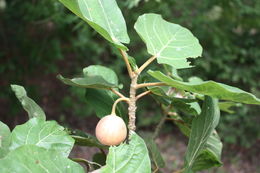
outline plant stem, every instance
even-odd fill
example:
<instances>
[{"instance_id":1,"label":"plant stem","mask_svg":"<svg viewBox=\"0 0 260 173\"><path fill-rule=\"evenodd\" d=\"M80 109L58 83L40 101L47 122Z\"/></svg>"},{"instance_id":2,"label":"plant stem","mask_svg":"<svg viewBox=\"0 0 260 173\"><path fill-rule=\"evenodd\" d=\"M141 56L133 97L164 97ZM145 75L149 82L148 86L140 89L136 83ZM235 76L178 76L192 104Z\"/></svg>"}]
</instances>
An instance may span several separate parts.
<instances>
[{"instance_id":1,"label":"plant stem","mask_svg":"<svg viewBox=\"0 0 260 173\"><path fill-rule=\"evenodd\" d=\"M70 158L71 160L75 162L82 163L86 166L88 172L91 168L89 162L87 160L80 158Z\"/></svg>"},{"instance_id":2,"label":"plant stem","mask_svg":"<svg viewBox=\"0 0 260 173\"><path fill-rule=\"evenodd\" d=\"M157 82L153 83L144 83L136 85L136 89L143 88L143 87L156 86L165 86L166 84L162 82Z\"/></svg>"},{"instance_id":3,"label":"plant stem","mask_svg":"<svg viewBox=\"0 0 260 173\"><path fill-rule=\"evenodd\" d=\"M136 100L137 100L142 97L146 95L151 93L150 89L149 91L146 91L136 96Z\"/></svg>"},{"instance_id":4,"label":"plant stem","mask_svg":"<svg viewBox=\"0 0 260 173\"><path fill-rule=\"evenodd\" d=\"M111 115L116 115L116 105L121 101L125 101L129 103L129 98L123 97L125 98L119 98L113 103Z\"/></svg>"},{"instance_id":5,"label":"plant stem","mask_svg":"<svg viewBox=\"0 0 260 173\"><path fill-rule=\"evenodd\" d=\"M159 169L159 168L156 164L156 167L154 171L153 172L153 173L157 173Z\"/></svg>"},{"instance_id":6,"label":"plant stem","mask_svg":"<svg viewBox=\"0 0 260 173\"><path fill-rule=\"evenodd\" d=\"M72 158L70 159L76 162L81 162L87 165L91 164L92 165L97 165L97 166L101 167L103 166L95 162L90 161L85 159L79 158Z\"/></svg>"},{"instance_id":7,"label":"plant stem","mask_svg":"<svg viewBox=\"0 0 260 173\"><path fill-rule=\"evenodd\" d=\"M127 56L126 52L121 49L119 49L120 52L125 62L128 72L128 73L131 79L133 77L134 73L132 70L131 66L128 60L128 56Z\"/></svg>"},{"instance_id":8,"label":"plant stem","mask_svg":"<svg viewBox=\"0 0 260 173\"><path fill-rule=\"evenodd\" d=\"M114 90L116 89L110 88L111 91L117 95L122 98L126 98L123 94L118 91Z\"/></svg>"},{"instance_id":9,"label":"plant stem","mask_svg":"<svg viewBox=\"0 0 260 173\"><path fill-rule=\"evenodd\" d=\"M179 123L185 125L185 122L184 121L172 118L166 118L166 120L170 121L174 121Z\"/></svg>"},{"instance_id":10,"label":"plant stem","mask_svg":"<svg viewBox=\"0 0 260 173\"><path fill-rule=\"evenodd\" d=\"M137 110L136 103L136 88L138 76L138 74L135 74L131 79L130 91L129 104L128 110L129 114L129 122L128 127L130 131L135 131L136 127L135 125L136 115L136 108Z\"/></svg>"},{"instance_id":11,"label":"plant stem","mask_svg":"<svg viewBox=\"0 0 260 173\"><path fill-rule=\"evenodd\" d=\"M162 112L163 116L160 121L156 127L155 131L153 135L153 139L156 139L157 135L158 136L161 129L167 118L169 110L173 107L170 105L165 109L162 108L163 111Z\"/></svg>"},{"instance_id":12,"label":"plant stem","mask_svg":"<svg viewBox=\"0 0 260 173\"><path fill-rule=\"evenodd\" d=\"M162 127L166 120L167 116L167 114L164 114L160 121L156 127L155 131L153 135L153 139L156 139L159 134L160 131Z\"/></svg>"},{"instance_id":13,"label":"plant stem","mask_svg":"<svg viewBox=\"0 0 260 173\"><path fill-rule=\"evenodd\" d=\"M172 173L181 173L185 170L183 169L175 171Z\"/></svg>"},{"instance_id":14,"label":"plant stem","mask_svg":"<svg viewBox=\"0 0 260 173\"><path fill-rule=\"evenodd\" d=\"M156 56L153 56L149 58L137 71L138 75L139 74L150 64L156 59Z\"/></svg>"},{"instance_id":15,"label":"plant stem","mask_svg":"<svg viewBox=\"0 0 260 173\"><path fill-rule=\"evenodd\" d=\"M150 92L145 92L137 96L136 95L136 90L139 88L147 86L145 85L147 84L142 84L138 85L137 82L139 75L146 67L156 59L156 56L153 56L146 61L143 65L134 72L132 69L130 64L128 60L128 56L127 56L126 52L121 49L119 49L122 56L125 62L128 72L130 79L131 77L131 82L129 94L130 95L128 101L129 105L128 109L129 119L128 127L129 131L135 131L136 127L135 125L136 117L136 110L137 108L136 103L137 99L149 93ZM121 97L122 98L120 99L124 99L123 95L120 96L121 95L119 93L115 93ZM112 113L115 112L115 107L113 104L113 108ZM160 83L155 83L161 85L163 85ZM138 86L140 87L137 87Z\"/></svg>"}]
</instances>

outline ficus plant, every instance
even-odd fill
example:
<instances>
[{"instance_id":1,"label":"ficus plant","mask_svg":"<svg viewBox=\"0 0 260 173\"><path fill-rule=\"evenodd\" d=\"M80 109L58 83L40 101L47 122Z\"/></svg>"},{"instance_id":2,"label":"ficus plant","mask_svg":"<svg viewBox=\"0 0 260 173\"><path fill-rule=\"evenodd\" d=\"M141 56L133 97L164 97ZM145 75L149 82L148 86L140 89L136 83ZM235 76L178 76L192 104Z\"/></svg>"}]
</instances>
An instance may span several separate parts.
<instances>
[{"instance_id":1,"label":"ficus plant","mask_svg":"<svg viewBox=\"0 0 260 173\"><path fill-rule=\"evenodd\" d=\"M86 89L86 98L100 119L95 129L96 137L79 130L66 129L54 121L47 120L44 112L27 94L24 88L18 85L10 85L12 89L24 108L28 113L29 119L26 123L17 126L11 131L4 123L0 121L0 172L7 173L81 173L85 172L116 173L142 173L159 172L165 165L163 158L155 141L166 119L171 120L189 140L185 155L183 168L174 172L191 173L214 167L222 166L221 157L222 144L216 130L220 116L220 110L230 112L232 107L239 103L252 104L260 104L260 100L253 95L237 88L213 81L203 81L197 77L192 77L186 82L178 75L177 70L192 67L188 58L196 58L202 55L202 48L197 38L187 29L177 24L168 22L159 15L150 13L141 15L133 27L144 42L151 57L139 66L135 63L135 59L127 54L128 48L126 44L130 43L124 18L115 0L59 0L62 4L88 24L118 50L124 63L131 81L129 95L125 97L122 87L115 72L111 69L100 65L92 65L84 68L82 77L69 79L58 74L58 79L65 84ZM142 122L142 115L136 115L137 104L139 99L143 99L145 95L150 95L163 113L152 136L141 137L136 130L136 117ZM81 158L71 158L69 155L74 145L89 147L96 147L101 151L94 155L91 161ZM152 70L148 68L150 64L156 62L160 64L158 70ZM84 168L79 163L84 164Z\"/></svg>"}]
</instances>

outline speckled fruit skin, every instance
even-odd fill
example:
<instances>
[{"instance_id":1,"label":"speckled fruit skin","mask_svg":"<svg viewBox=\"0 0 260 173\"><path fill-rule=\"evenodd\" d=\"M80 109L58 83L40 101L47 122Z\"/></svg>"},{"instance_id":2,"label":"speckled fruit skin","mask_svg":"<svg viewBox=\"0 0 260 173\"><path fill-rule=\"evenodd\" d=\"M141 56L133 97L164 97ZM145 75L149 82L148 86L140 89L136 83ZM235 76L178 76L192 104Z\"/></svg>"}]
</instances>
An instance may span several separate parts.
<instances>
[{"instance_id":1,"label":"speckled fruit skin","mask_svg":"<svg viewBox=\"0 0 260 173\"><path fill-rule=\"evenodd\" d=\"M126 139L127 133L127 128L122 118L118 116L114 115L106 115L108 116L103 117L98 123L95 130L97 139L103 144L106 145L111 146L118 145Z\"/></svg>"}]
</instances>

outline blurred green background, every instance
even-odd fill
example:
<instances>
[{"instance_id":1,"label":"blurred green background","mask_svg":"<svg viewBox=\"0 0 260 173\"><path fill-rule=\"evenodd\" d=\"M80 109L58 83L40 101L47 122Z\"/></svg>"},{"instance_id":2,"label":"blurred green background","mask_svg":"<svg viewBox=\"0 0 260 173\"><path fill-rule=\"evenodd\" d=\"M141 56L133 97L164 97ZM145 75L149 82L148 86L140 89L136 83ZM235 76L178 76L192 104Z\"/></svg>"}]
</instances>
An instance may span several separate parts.
<instances>
[{"instance_id":1,"label":"blurred green background","mask_svg":"<svg viewBox=\"0 0 260 173\"><path fill-rule=\"evenodd\" d=\"M93 110L88 106L84 96L84 90L65 86L55 78L58 73L71 77L81 73L82 68L92 64L101 64L113 68L118 74L121 81L127 87L128 80L123 61L119 58L117 50L94 31L86 24L66 9L56 0L0 0L0 84L1 88L0 97L0 120L6 123L12 127L25 121L26 116L11 90L9 86L13 83L23 85L31 97L43 107L49 119L54 119L66 125L78 128L85 125L83 120L90 119L94 122L98 121L93 114ZM130 47L130 55L136 58L137 64L143 63L148 56L145 46L132 27L139 15L150 12L162 14L163 18L171 22L176 23L188 28L199 40L204 49L203 56L192 63L197 67L179 71L180 75L186 79L191 76L198 76L205 80L213 80L235 86L252 93L260 98L260 0L254 0L135 0L117 1L123 12L128 26L128 30L131 40ZM231 151L238 152L249 161L249 167L254 165L255 154L260 153L260 110L258 106L246 105L235 109L235 113L231 114L222 113L221 120L218 130L224 144L225 156L231 163L234 159ZM158 123L160 116L155 115L151 118L147 116L138 122L139 129L148 129ZM152 115L149 105L144 101L139 105L139 115ZM167 124L166 133L170 132L172 124ZM94 128L95 124L88 124L88 128Z\"/></svg>"}]
</instances>

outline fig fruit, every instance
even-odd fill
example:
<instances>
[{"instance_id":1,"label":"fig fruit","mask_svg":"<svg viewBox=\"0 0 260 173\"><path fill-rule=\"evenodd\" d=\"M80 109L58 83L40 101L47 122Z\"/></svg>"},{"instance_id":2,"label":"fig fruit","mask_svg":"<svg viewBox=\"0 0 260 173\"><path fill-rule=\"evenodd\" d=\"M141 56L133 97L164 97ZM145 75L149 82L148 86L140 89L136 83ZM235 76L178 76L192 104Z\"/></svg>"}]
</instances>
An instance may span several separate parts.
<instances>
[{"instance_id":1,"label":"fig fruit","mask_svg":"<svg viewBox=\"0 0 260 173\"><path fill-rule=\"evenodd\" d=\"M127 128L122 118L118 116L111 114L113 115L108 115L102 118L98 123L96 127L95 133L97 138L102 144L110 146L118 145L126 139L127 133Z\"/></svg>"}]
</instances>

